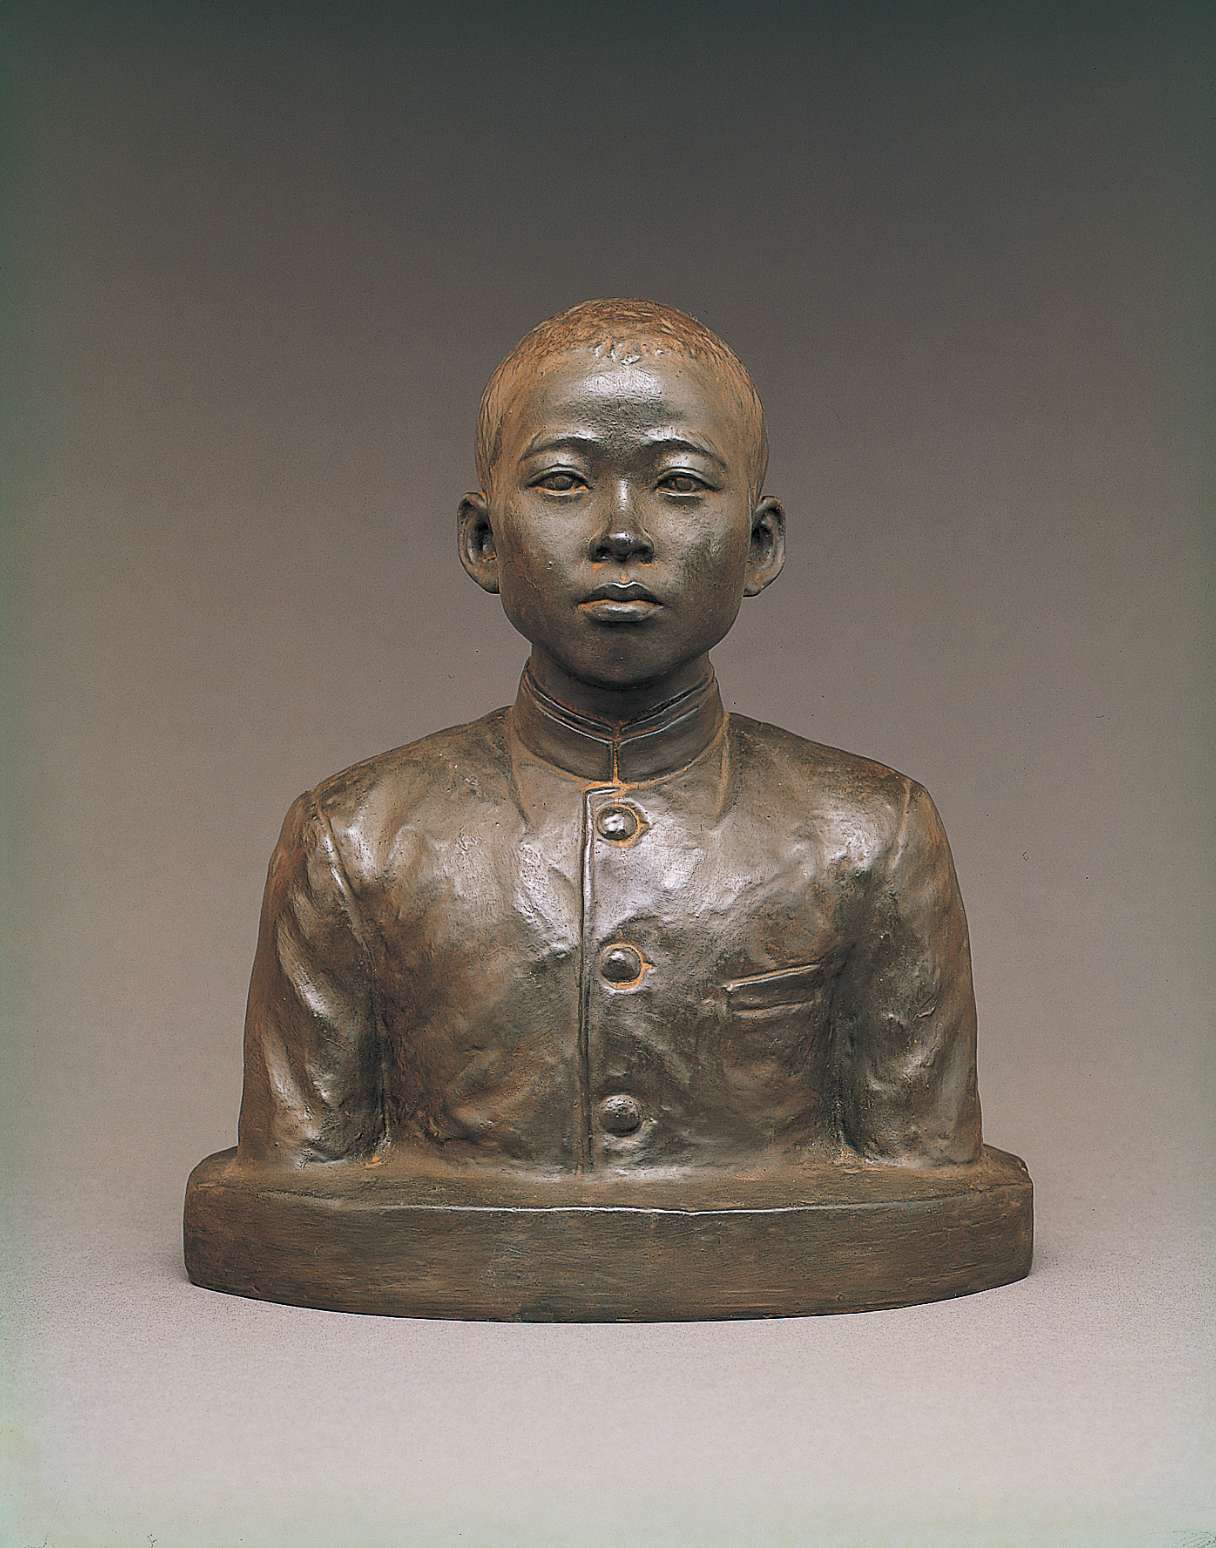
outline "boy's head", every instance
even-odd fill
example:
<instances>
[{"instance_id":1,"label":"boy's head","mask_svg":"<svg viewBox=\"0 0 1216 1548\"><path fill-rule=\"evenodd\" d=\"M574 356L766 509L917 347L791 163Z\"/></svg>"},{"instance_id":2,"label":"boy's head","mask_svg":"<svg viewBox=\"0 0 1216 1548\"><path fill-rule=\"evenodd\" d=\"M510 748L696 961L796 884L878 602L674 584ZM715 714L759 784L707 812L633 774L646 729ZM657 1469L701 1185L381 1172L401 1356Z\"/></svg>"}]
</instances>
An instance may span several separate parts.
<instances>
[{"instance_id":1,"label":"boy's head","mask_svg":"<svg viewBox=\"0 0 1216 1548\"><path fill-rule=\"evenodd\" d=\"M780 503L760 494L767 458L763 408L746 368L721 340L686 314L643 300L604 300L579 305L535 327L495 370L482 400L476 439L480 490L465 496L460 509L460 553L466 569L487 591L500 592L509 619L538 651L575 679L605 687L628 687L660 680L715 646L733 623L743 596L761 591L782 568L785 529Z\"/></svg>"},{"instance_id":2,"label":"boy's head","mask_svg":"<svg viewBox=\"0 0 1216 1548\"><path fill-rule=\"evenodd\" d=\"M582 302L538 324L523 337L495 369L482 396L476 429L476 468L481 489L489 493L501 449L504 414L513 393L523 381L558 356L577 350L589 351L594 358L623 364L668 358L700 363L714 372L731 391L749 443L748 465L753 496L758 499L767 468L768 448L763 405L746 367L724 341L690 315L645 299L604 299Z\"/></svg>"}]
</instances>

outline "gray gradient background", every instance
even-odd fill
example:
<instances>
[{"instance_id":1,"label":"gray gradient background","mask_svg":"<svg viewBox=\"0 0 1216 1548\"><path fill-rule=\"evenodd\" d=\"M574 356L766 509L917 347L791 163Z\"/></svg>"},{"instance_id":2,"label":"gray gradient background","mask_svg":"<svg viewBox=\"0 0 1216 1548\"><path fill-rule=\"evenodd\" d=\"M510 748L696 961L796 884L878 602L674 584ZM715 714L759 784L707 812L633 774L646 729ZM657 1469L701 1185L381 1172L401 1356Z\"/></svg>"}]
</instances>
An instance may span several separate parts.
<instances>
[{"instance_id":1,"label":"gray gradient background","mask_svg":"<svg viewBox=\"0 0 1216 1548\"><path fill-rule=\"evenodd\" d=\"M1212 1159L1210 680L1201 671L1205 511L1199 448L1199 354L1211 249L1210 29L1203 7L751 6L334 7L29 7L8 13L15 116L16 354L25 404L10 464L8 671L19 707L6 800L12 897L4 1131L12 1190L6 1439L14 1466L0 1543L65 1548L469 1545L1169 1545L1213 1543ZM771 489L789 502L790 564L716 655L727 705L894 764L930 786L950 830L973 933L987 1137L1027 1157L1038 1188L1039 1254L1030 1280L974 1299L849 1319L649 1327L503 1326L360 1319L221 1298L184 1282L177 1235L187 1171L235 1133L241 1021L265 862L291 797L335 768L510 700L524 652L497 610L459 571L452 536L483 379L524 328L567 303L600 293L653 295L702 316L749 361L770 410Z\"/></svg>"}]
</instances>

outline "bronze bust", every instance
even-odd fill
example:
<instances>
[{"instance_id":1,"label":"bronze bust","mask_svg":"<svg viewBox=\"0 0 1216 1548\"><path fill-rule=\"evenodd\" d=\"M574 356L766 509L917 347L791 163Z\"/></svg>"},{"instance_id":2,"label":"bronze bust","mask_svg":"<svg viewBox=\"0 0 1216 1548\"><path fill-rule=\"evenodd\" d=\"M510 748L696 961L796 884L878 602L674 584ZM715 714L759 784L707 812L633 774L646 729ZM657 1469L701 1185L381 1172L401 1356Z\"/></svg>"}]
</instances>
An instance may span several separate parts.
<instances>
[{"instance_id":1,"label":"bronze bust","mask_svg":"<svg viewBox=\"0 0 1216 1548\"><path fill-rule=\"evenodd\" d=\"M721 340L687 315L647 301L587 302L537 326L494 371L476 429L479 488L459 505L460 560L532 646L514 704L356 765L298 798L288 813L269 871L248 1009L239 1144L196 1167L186 1193L186 1263L195 1283L238 1294L342 1310L429 1316L573 1319L656 1319L796 1314L900 1305L987 1289L1025 1276L1031 1257L1032 1185L1019 1159L982 1145L975 1071L975 1017L967 929L946 835L926 790L892 769L723 709L708 654L784 564L784 511L762 488L767 455L763 408L745 367Z\"/></svg>"}]
</instances>

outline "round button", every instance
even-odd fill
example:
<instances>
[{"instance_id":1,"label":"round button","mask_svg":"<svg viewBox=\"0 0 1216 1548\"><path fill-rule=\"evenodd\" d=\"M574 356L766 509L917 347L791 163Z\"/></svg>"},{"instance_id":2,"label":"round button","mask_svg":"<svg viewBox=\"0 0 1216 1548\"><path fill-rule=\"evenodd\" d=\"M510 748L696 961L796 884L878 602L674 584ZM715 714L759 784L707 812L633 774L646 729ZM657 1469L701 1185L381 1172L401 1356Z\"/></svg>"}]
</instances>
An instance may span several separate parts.
<instances>
[{"instance_id":1,"label":"round button","mask_svg":"<svg viewBox=\"0 0 1216 1548\"><path fill-rule=\"evenodd\" d=\"M643 960L636 948L628 945L614 945L605 950L600 961L600 973L610 983L623 984L636 980L641 974L643 967Z\"/></svg>"},{"instance_id":2,"label":"round button","mask_svg":"<svg viewBox=\"0 0 1216 1548\"><path fill-rule=\"evenodd\" d=\"M641 1126L642 1118L641 1108L638 1103L632 1096L625 1094L616 1094L607 1097L600 1102L599 1110L601 1127L608 1133L621 1136L633 1133Z\"/></svg>"},{"instance_id":3,"label":"round button","mask_svg":"<svg viewBox=\"0 0 1216 1548\"><path fill-rule=\"evenodd\" d=\"M627 805L607 805L599 812L596 822L597 832L605 839L620 842L629 840L638 833L640 826L639 817L635 809Z\"/></svg>"}]
</instances>

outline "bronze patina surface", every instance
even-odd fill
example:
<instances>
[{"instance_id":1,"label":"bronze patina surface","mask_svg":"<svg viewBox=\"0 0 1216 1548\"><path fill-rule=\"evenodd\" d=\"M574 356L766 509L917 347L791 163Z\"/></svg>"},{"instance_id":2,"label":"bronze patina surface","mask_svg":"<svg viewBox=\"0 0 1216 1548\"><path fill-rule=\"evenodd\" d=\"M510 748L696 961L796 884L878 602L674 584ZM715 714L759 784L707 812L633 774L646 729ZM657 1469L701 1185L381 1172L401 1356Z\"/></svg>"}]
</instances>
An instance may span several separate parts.
<instances>
[{"instance_id":1,"label":"bronze patina surface","mask_svg":"<svg viewBox=\"0 0 1216 1548\"><path fill-rule=\"evenodd\" d=\"M479 489L460 502L461 562L532 645L515 704L356 765L293 804L270 865L248 1008L239 1146L196 1167L186 1194L186 1262L191 1279L213 1289L333 1309L425 1316L634 1319L773 1315L875 1308L968 1293L1023 1277L1031 1261L1031 1182L1018 1158L982 1146L975 1074L975 1011L966 923L945 832L926 790L895 770L723 709L708 654L784 563L784 511L761 491L767 455L762 407L744 367L722 342L688 316L644 301L588 302L535 328L497 370L484 396L477 437Z\"/></svg>"}]
</instances>

